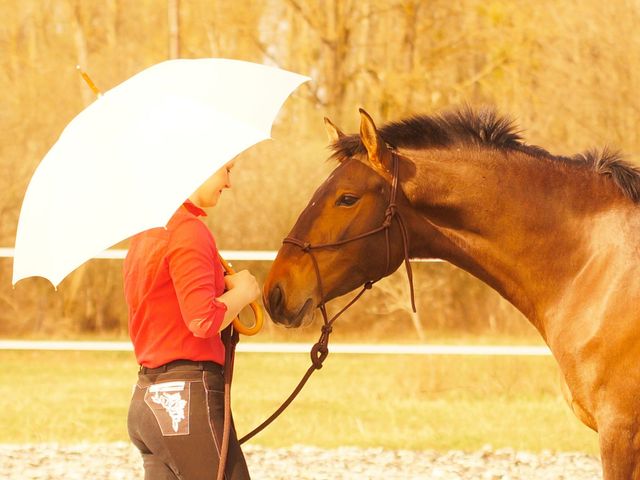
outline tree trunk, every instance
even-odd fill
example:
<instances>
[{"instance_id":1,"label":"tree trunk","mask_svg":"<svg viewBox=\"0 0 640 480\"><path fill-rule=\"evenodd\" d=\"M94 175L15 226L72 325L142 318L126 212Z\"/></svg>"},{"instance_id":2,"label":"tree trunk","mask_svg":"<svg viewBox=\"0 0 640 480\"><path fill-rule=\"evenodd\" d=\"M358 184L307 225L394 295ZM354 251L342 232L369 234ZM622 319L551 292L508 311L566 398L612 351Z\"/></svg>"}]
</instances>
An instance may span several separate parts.
<instances>
[{"instance_id":1,"label":"tree trunk","mask_svg":"<svg viewBox=\"0 0 640 480\"><path fill-rule=\"evenodd\" d=\"M168 25L169 47L169 59L176 59L180 57L180 38L179 5L179 0L168 0Z\"/></svg>"}]
</instances>

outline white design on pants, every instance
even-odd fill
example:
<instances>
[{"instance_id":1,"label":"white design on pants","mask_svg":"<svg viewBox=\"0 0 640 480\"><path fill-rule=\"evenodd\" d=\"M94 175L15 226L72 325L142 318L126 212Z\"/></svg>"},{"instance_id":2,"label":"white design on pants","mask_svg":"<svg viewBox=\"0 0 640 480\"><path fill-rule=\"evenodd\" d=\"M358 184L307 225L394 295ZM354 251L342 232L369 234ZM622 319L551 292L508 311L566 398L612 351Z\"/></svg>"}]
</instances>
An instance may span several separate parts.
<instances>
[{"instance_id":1,"label":"white design on pants","mask_svg":"<svg viewBox=\"0 0 640 480\"><path fill-rule=\"evenodd\" d=\"M149 387L145 396L145 401L152 410L164 435L183 435L189 433L189 426L188 415L190 396L190 389L185 387L189 385L189 382L183 381L172 381L154 384ZM186 418L187 422L183 422Z\"/></svg>"},{"instance_id":2,"label":"white design on pants","mask_svg":"<svg viewBox=\"0 0 640 480\"><path fill-rule=\"evenodd\" d=\"M151 398L154 402L163 406L172 419L172 427L175 433L178 431L180 421L184 420L185 416L185 407L187 403L186 400L183 400L180 393L163 393L160 396L157 391Z\"/></svg>"}]
</instances>

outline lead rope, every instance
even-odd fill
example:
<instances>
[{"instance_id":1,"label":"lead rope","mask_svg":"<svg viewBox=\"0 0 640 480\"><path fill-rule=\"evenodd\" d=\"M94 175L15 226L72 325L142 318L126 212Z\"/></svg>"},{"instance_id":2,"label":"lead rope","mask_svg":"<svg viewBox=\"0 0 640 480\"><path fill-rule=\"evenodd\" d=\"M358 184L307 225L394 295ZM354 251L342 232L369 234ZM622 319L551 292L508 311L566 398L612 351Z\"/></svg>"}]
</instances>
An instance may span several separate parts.
<instances>
[{"instance_id":1,"label":"lead rope","mask_svg":"<svg viewBox=\"0 0 640 480\"><path fill-rule=\"evenodd\" d=\"M232 380L236 346L239 340L239 335L232 324L223 330L221 335L225 348L224 383L224 411L223 436L216 479L223 480L225 476L225 471L228 454L229 441L231 429L231 386Z\"/></svg>"},{"instance_id":2,"label":"lead rope","mask_svg":"<svg viewBox=\"0 0 640 480\"><path fill-rule=\"evenodd\" d=\"M240 445L244 443L260 432L274 421L291 403L301 391L313 372L322 368L323 364L329 353L328 347L329 337L332 331L333 324L337 318L360 298L366 290L371 288L373 282L367 282L359 293L342 309L329 321L324 304L319 307L322 313L324 323L321 329L321 334L318 341L312 347L310 352L311 364L298 384L290 395L270 417L239 440Z\"/></svg>"},{"instance_id":3,"label":"lead rope","mask_svg":"<svg viewBox=\"0 0 640 480\"><path fill-rule=\"evenodd\" d=\"M386 254L386 277L390 272L390 243L389 232L393 219L397 219L401 232L405 265L409 284L412 309L416 313L413 279L408 250L408 235L404 221L397 209L396 200L398 185L399 162L394 151L393 157L394 161L393 178L389 204L385 212L385 221L381 226L373 230L339 242L313 245L308 242L304 242L292 237L285 238L282 243L289 243L297 246L310 255L317 279L320 298L324 298L322 279L318 263L313 251L318 249L339 246L384 231L387 249ZM329 337L332 331L334 322L363 295L365 291L372 288L374 281L366 281L361 291L344 307L329 320L326 308L326 304L323 300L318 306L324 319L319 339L312 347L310 353L311 365L293 391L275 412L258 426L239 440L241 445L262 431L276 419L291 403L301 391L313 372L322 368L323 364L329 353L328 347ZM223 480L230 432L230 390L235 352L235 347L238 341L238 334L234 331L235 339L233 333L225 343L226 352L225 375L225 415L222 450L217 480Z\"/></svg>"}]
</instances>

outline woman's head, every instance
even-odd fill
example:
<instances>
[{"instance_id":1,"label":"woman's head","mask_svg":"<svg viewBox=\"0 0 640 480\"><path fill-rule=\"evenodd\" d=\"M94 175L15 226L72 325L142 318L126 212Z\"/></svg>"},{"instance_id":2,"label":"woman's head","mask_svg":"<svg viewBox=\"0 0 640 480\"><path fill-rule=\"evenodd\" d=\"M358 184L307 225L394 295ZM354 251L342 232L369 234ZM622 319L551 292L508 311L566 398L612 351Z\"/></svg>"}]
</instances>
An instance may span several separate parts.
<instances>
[{"instance_id":1,"label":"woman's head","mask_svg":"<svg viewBox=\"0 0 640 480\"><path fill-rule=\"evenodd\" d=\"M230 173L235 164L235 159L228 162L210 177L189 197L189 200L201 208L208 208L213 207L217 204L221 194L224 189L231 188L231 182Z\"/></svg>"}]
</instances>

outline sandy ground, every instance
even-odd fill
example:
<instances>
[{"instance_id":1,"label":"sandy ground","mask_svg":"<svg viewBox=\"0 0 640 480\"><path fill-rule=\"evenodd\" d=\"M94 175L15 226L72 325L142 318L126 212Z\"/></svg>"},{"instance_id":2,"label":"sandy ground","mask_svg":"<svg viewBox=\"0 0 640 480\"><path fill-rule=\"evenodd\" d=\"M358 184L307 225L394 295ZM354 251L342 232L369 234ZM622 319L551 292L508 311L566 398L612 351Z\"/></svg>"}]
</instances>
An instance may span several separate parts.
<instances>
[{"instance_id":1,"label":"sandy ground","mask_svg":"<svg viewBox=\"0 0 640 480\"><path fill-rule=\"evenodd\" d=\"M297 446L286 449L270 449L248 445L244 449L253 480L329 480L344 479L363 480L374 479L511 480L601 480L600 463L598 459L584 454L543 452L535 454L505 449L495 450L488 447L476 452L449 451L449 452L366 449L347 447L329 450L303 446ZM103 444L81 444L66 446L51 444L17 445L0 445L0 478L15 480L59 480L130 480L143 478L140 458L136 450L127 442Z\"/></svg>"}]
</instances>

